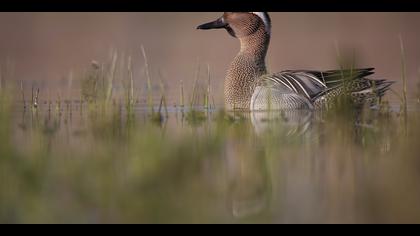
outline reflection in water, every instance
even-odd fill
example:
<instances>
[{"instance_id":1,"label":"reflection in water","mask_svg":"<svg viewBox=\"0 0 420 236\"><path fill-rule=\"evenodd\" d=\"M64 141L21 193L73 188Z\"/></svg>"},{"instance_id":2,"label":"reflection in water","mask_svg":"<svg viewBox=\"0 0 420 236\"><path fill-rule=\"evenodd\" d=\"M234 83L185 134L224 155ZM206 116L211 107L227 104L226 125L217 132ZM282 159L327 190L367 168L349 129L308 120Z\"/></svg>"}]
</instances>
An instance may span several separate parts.
<instances>
[{"instance_id":1,"label":"reflection in water","mask_svg":"<svg viewBox=\"0 0 420 236\"><path fill-rule=\"evenodd\" d=\"M228 148L227 158L228 164L229 192L231 204L230 205L232 213L235 217L245 217L254 215L266 210L269 205L271 191L271 183L265 155L263 151L259 152L258 155L251 155L245 150L239 146L232 144L232 146Z\"/></svg>"},{"instance_id":2,"label":"reflection in water","mask_svg":"<svg viewBox=\"0 0 420 236\"><path fill-rule=\"evenodd\" d=\"M250 122L253 128L252 136L256 134L255 139L247 140L247 136L236 137L229 140L227 156L229 169L229 188L231 200L230 206L233 215L240 218L255 216L270 209L270 203L272 196L271 188L272 184L267 159L266 150L259 144L263 143L267 134L271 133L278 134L284 134L285 137L293 137L302 139L304 136L308 136L313 119L313 113L309 110L291 110L287 111L275 111L265 112L261 111L246 113L233 113L233 116L239 116L246 119L246 122ZM246 145L243 145L245 141Z\"/></svg>"},{"instance_id":3,"label":"reflection in water","mask_svg":"<svg viewBox=\"0 0 420 236\"><path fill-rule=\"evenodd\" d=\"M255 112L251 112L250 116L252 124L257 134L262 134L268 131L272 128L273 124L284 127L284 131L289 135L301 135L308 131L311 125L313 112L309 110L286 110L284 111L277 111L265 112L261 111Z\"/></svg>"},{"instance_id":4,"label":"reflection in water","mask_svg":"<svg viewBox=\"0 0 420 236\"><path fill-rule=\"evenodd\" d=\"M389 137L385 135L375 139L379 128L381 132L389 132L389 127L378 127L373 123L381 118L377 111L348 113L334 118L340 119L338 124L325 124L324 114L307 110L243 113L239 115L252 125L252 131L253 139L249 139L250 135L236 136L229 139L227 156L229 164L229 174L231 210L233 215L239 218L254 217L271 210L288 212L278 214L282 215L286 222L317 222L318 218L329 221L335 222L342 217L339 212L343 209L348 215L347 221L357 221L351 217L359 214L368 215L369 211L357 208L357 198L364 195L363 189L366 188L366 173L361 150L373 142L380 147L385 146L389 152ZM342 158L333 154L343 152L349 154L350 158ZM278 171L274 173L269 172L270 167L274 162L281 166L273 167ZM282 187L273 193L272 185ZM331 134L336 135L336 140L331 140ZM272 149L271 144L283 149ZM268 156L275 159L267 160Z\"/></svg>"}]
</instances>

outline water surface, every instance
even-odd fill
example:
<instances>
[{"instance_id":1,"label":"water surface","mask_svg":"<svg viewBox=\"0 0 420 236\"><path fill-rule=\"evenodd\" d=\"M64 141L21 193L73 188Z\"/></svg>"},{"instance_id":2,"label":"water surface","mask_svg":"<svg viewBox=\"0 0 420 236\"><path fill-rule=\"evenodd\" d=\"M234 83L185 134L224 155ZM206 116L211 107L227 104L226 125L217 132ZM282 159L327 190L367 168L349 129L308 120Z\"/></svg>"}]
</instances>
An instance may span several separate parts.
<instances>
[{"instance_id":1,"label":"water surface","mask_svg":"<svg viewBox=\"0 0 420 236\"><path fill-rule=\"evenodd\" d=\"M355 119L344 114L322 114L305 111L287 112L228 113L196 107L194 113L182 108L170 107L167 114L162 110L162 116L152 116L148 107L137 106L131 114L117 105L105 111L98 107L84 107L81 111L77 104L59 108L43 104L36 110L15 109L9 133L12 138L9 146L3 148L0 206L0 221L5 222L89 222L96 223L119 222L149 223L371 223L420 222L420 175L420 166L418 138L420 130L418 105L414 101L410 106L407 129L397 109L398 104L393 105L390 112L369 111Z\"/></svg>"}]
</instances>

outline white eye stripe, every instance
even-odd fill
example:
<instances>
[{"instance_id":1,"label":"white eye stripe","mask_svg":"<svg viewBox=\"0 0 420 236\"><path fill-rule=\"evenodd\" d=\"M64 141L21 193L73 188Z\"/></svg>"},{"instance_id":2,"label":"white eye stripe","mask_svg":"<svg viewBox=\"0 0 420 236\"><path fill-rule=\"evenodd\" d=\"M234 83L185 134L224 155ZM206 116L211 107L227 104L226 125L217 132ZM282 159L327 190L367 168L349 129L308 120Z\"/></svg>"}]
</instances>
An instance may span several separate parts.
<instances>
[{"instance_id":1,"label":"white eye stripe","mask_svg":"<svg viewBox=\"0 0 420 236\"><path fill-rule=\"evenodd\" d=\"M267 13L263 12L248 12L258 16L264 23L266 30L269 33L271 33L271 24L269 19L268 18L268 17Z\"/></svg>"}]
</instances>

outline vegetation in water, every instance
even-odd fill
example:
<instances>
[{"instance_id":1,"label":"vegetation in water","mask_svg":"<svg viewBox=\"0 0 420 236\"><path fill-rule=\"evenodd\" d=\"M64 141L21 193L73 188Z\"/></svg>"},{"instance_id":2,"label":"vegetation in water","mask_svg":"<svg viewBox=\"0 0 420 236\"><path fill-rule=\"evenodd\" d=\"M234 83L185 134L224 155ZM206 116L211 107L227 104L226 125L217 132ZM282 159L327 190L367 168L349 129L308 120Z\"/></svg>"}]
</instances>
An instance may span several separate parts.
<instances>
[{"instance_id":1,"label":"vegetation in water","mask_svg":"<svg viewBox=\"0 0 420 236\"><path fill-rule=\"evenodd\" d=\"M293 111L271 112L228 112L213 107L210 70L207 66L204 89L200 86L199 62L191 89L180 82L179 104L173 107L167 106L164 78L151 78L146 51L142 46L140 52L144 60L145 75L137 75L132 71L134 61L120 53L112 52L108 62L93 62L84 74L74 74L75 78L80 79L80 101L57 98L56 109L52 109L53 103L45 91L40 91L36 109L19 109L30 101L19 85L14 87L2 76L0 93L0 223L262 223L420 223L420 188L420 165L418 141L420 137L420 114L415 110L402 113L397 109L392 109L388 100L379 101L377 109L355 109L345 100L339 100L329 109L318 112ZM145 93L141 93L134 87L141 80L146 81ZM402 99L399 106L403 111L408 101ZM403 91L398 97L407 97Z\"/></svg>"}]
</instances>

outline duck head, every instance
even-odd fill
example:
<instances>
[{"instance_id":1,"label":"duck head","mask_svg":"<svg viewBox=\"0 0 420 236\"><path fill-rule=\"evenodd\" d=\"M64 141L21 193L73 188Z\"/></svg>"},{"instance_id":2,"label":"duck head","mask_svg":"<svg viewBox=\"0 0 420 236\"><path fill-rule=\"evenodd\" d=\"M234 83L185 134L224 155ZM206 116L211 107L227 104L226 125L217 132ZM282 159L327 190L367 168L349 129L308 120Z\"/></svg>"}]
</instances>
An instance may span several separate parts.
<instances>
[{"instance_id":1,"label":"duck head","mask_svg":"<svg viewBox=\"0 0 420 236\"><path fill-rule=\"evenodd\" d=\"M225 12L222 16L214 21L200 25L196 28L201 30L218 29L226 29L229 34L234 37L239 38L250 36L256 32L262 27L268 35L270 34L271 28L271 21L269 15L265 12Z\"/></svg>"}]
</instances>

